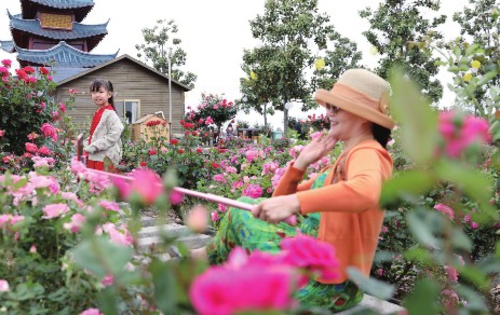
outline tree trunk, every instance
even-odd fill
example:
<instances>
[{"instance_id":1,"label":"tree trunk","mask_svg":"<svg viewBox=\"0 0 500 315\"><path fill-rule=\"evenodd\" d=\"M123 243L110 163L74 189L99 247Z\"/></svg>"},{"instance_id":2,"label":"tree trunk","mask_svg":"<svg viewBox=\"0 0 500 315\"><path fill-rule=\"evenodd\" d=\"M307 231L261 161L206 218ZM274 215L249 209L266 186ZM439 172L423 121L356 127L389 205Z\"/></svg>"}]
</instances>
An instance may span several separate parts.
<instances>
[{"instance_id":1,"label":"tree trunk","mask_svg":"<svg viewBox=\"0 0 500 315\"><path fill-rule=\"evenodd\" d=\"M287 138L288 121L288 111L285 107L284 110L284 125L283 138Z\"/></svg>"},{"instance_id":2,"label":"tree trunk","mask_svg":"<svg viewBox=\"0 0 500 315\"><path fill-rule=\"evenodd\" d=\"M264 104L264 108L263 112L264 118L264 131L267 127L267 104Z\"/></svg>"}]
</instances>

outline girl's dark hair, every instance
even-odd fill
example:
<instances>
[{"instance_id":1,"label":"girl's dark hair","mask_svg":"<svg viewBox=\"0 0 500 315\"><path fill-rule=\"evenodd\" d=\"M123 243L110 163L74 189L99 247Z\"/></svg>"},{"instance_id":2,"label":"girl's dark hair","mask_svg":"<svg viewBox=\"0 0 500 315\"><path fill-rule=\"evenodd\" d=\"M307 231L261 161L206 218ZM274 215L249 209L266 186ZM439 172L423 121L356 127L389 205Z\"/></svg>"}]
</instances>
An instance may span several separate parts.
<instances>
[{"instance_id":1,"label":"girl's dark hair","mask_svg":"<svg viewBox=\"0 0 500 315\"><path fill-rule=\"evenodd\" d=\"M387 144L391 138L391 130L387 128L381 126L377 124L373 123L372 126L372 132L374 137L376 141L380 143L381 146L385 149L387 149Z\"/></svg>"},{"instance_id":2,"label":"girl's dark hair","mask_svg":"<svg viewBox=\"0 0 500 315\"><path fill-rule=\"evenodd\" d=\"M116 113L116 109L114 103L114 91L112 83L108 80L99 79L95 79L91 82L90 87L90 92L97 92L102 87L107 91L111 92L112 96L108 99L108 103L112 106Z\"/></svg>"}]
</instances>

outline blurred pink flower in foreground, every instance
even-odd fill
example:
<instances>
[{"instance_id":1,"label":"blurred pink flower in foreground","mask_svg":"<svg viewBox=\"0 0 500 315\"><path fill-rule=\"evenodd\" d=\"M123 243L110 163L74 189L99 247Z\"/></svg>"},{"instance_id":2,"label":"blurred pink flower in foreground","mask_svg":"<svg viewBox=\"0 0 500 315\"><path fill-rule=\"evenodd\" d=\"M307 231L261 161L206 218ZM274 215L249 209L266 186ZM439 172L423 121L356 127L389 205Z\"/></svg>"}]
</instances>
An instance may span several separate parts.
<instances>
[{"instance_id":1,"label":"blurred pink flower in foreground","mask_svg":"<svg viewBox=\"0 0 500 315\"><path fill-rule=\"evenodd\" d=\"M208 212L206 208L200 205L196 205L198 206L193 207L189 212L186 219L186 224L192 231L200 233L206 231L208 224Z\"/></svg>"},{"instance_id":2,"label":"blurred pink flower in foreground","mask_svg":"<svg viewBox=\"0 0 500 315\"><path fill-rule=\"evenodd\" d=\"M151 170L146 168L135 169L132 175L133 180L129 182L120 178L113 178L113 183L118 189L121 196L125 199L129 199L134 193L140 196L143 203L147 205L152 205L163 192L163 184L161 179L158 174Z\"/></svg>"},{"instance_id":3,"label":"blurred pink flower in foreground","mask_svg":"<svg viewBox=\"0 0 500 315\"><path fill-rule=\"evenodd\" d=\"M232 250L225 264L212 267L194 280L189 294L194 307L199 314L233 314L245 311L281 311L293 309L299 304L293 298L293 293L308 282L307 276L320 275L325 279L335 279L337 275L337 269L338 263L334 255L336 250L330 245L305 234L283 239L281 246L283 250L277 254L273 254L256 250L248 255L242 247L237 247ZM303 271L310 271L304 274Z\"/></svg>"},{"instance_id":4,"label":"blurred pink flower in foreground","mask_svg":"<svg viewBox=\"0 0 500 315\"><path fill-rule=\"evenodd\" d=\"M190 298L198 314L205 315L210 315L214 314L223 315L229 315L244 311L288 310L297 304L292 297L292 291L293 279L287 271L274 270L251 265L246 266L244 270L230 269L219 266L213 267L195 279L190 290Z\"/></svg>"},{"instance_id":5,"label":"blurred pink flower in foreground","mask_svg":"<svg viewBox=\"0 0 500 315\"><path fill-rule=\"evenodd\" d=\"M7 292L9 289L9 284L6 280L2 279L0 279L0 292Z\"/></svg>"},{"instance_id":6,"label":"blurred pink flower in foreground","mask_svg":"<svg viewBox=\"0 0 500 315\"><path fill-rule=\"evenodd\" d=\"M489 132L489 124L485 119L471 115L463 115L454 111L445 111L440 113L439 118L439 131L444 140L444 150L449 157L456 158L460 156L462 152L475 143L480 144L484 144L491 141L491 136Z\"/></svg>"}]
</instances>

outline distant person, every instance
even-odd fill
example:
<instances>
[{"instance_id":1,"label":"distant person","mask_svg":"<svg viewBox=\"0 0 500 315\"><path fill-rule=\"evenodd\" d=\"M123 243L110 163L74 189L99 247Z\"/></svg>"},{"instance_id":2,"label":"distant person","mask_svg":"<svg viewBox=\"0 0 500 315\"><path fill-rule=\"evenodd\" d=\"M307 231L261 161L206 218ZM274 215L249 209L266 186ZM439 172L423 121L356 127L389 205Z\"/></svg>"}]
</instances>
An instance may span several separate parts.
<instances>
[{"instance_id":1,"label":"distant person","mask_svg":"<svg viewBox=\"0 0 500 315\"><path fill-rule=\"evenodd\" d=\"M122 159L122 148L121 137L124 127L118 115L114 106L113 97L114 92L112 83L108 80L96 79L90 83L90 91L92 100L97 107L91 123L88 141L88 145L84 147L84 151L88 153L87 167L99 170L104 170L104 160L107 156L116 167ZM115 170L112 165L111 170Z\"/></svg>"},{"instance_id":2,"label":"distant person","mask_svg":"<svg viewBox=\"0 0 500 315\"><path fill-rule=\"evenodd\" d=\"M232 137L234 136L234 132L231 122L226 129L226 133L227 137Z\"/></svg>"},{"instance_id":3,"label":"distant person","mask_svg":"<svg viewBox=\"0 0 500 315\"><path fill-rule=\"evenodd\" d=\"M296 130L298 134L298 138L301 140L305 140L306 139L306 135L305 128L301 122L299 121L297 121L297 122L294 129Z\"/></svg>"},{"instance_id":4,"label":"distant person","mask_svg":"<svg viewBox=\"0 0 500 315\"><path fill-rule=\"evenodd\" d=\"M129 124L133 123L132 122L132 112L130 111L126 111L125 115L126 117L126 122Z\"/></svg>"}]
</instances>

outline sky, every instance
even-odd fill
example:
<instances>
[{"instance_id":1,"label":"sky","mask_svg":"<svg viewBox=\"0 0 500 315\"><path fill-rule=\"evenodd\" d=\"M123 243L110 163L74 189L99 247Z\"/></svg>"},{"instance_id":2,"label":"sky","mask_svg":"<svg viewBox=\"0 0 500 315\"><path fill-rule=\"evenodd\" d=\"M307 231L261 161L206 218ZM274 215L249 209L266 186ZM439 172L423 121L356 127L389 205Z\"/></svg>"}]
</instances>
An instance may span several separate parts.
<instances>
[{"instance_id":1,"label":"sky","mask_svg":"<svg viewBox=\"0 0 500 315\"><path fill-rule=\"evenodd\" d=\"M264 0L201 0L163 1L160 9L158 0L123 0L119 1L105 0L94 0L95 6L83 22L87 24L98 24L106 22L109 18L108 34L92 52L99 54L112 54L119 50L119 55L127 54L137 59L136 44L143 43L141 29L153 27L159 19L174 20L179 28L178 36L182 41L181 46L187 53L186 64L183 70L192 72L198 76L194 89L186 94L186 106L195 106L199 104L202 93L223 94L229 100L239 99L241 95L239 88L239 79L247 75L241 70L243 50L255 48L260 42L251 36L249 21L264 13ZM361 33L369 29L368 21L360 18L358 12L366 7L377 8L381 0L356 0L339 2L334 0L318 0L319 12L327 13L338 32L356 42L359 50L363 53L363 64L374 68L377 64L378 56L370 54L370 45ZM460 10L468 4L468 0L442 0L441 12L449 16L446 25L440 29L448 39L459 35L459 25L450 21L453 13ZM11 40L7 9L13 14L21 13L20 0L0 0L0 40ZM253 123L263 123L263 117L252 112L250 115L239 114L238 118ZM276 127L282 124L283 114L279 112L268 119ZM294 106L290 112L290 116L304 118L309 113L302 113L299 106ZM15 59L13 55L0 50L0 59ZM442 103L452 103L452 96L446 91ZM443 82L450 78L443 72L438 77ZM319 109L312 112L323 112ZM19 67L14 63L13 68Z\"/></svg>"}]
</instances>

